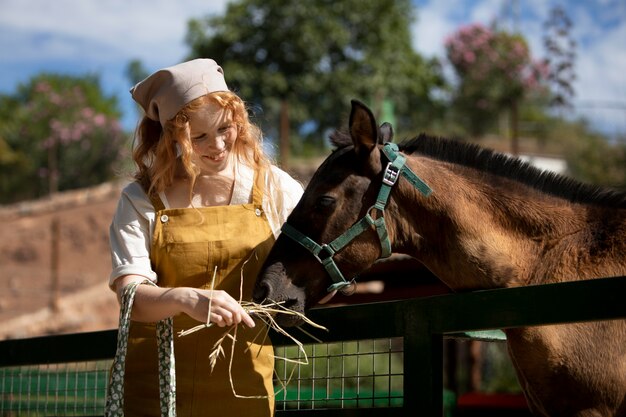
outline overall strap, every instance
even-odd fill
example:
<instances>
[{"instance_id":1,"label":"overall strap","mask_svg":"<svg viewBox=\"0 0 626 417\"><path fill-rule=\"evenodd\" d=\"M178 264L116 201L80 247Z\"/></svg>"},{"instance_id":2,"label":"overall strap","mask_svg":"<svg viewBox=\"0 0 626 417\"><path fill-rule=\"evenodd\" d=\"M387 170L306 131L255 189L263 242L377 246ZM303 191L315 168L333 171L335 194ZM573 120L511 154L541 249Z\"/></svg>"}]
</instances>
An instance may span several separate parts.
<instances>
[{"instance_id":1,"label":"overall strap","mask_svg":"<svg viewBox=\"0 0 626 417\"><path fill-rule=\"evenodd\" d=\"M255 205L261 206L263 201L264 191L265 193L266 169L256 169L255 172L253 187L252 194L253 197L251 202Z\"/></svg>"},{"instance_id":2,"label":"overall strap","mask_svg":"<svg viewBox=\"0 0 626 417\"><path fill-rule=\"evenodd\" d=\"M143 180L138 181L144 191L149 198L156 212L160 211L165 209L165 206L160 197L157 193L149 193L149 182L145 179L141 179Z\"/></svg>"},{"instance_id":3,"label":"overall strap","mask_svg":"<svg viewBox=\"0 0 626 417\"><path fill-rule=\"evenodd\" d=\"M155 193L156 194L149 195L150 200L155 208L155 212L158 212L165 209L165 206L162 200L159 195Z\"/></svg>"}]
</instances>

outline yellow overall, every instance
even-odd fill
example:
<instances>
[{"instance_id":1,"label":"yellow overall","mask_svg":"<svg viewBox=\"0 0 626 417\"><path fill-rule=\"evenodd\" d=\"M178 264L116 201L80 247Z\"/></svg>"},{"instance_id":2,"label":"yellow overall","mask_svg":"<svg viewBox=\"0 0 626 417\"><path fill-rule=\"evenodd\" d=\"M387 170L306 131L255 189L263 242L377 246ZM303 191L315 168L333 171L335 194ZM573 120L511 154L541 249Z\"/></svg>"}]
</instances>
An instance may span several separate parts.
<instances>
[{"instance_id":1,"label":"yellow overall","mask_svg":"<svg viewBox=\"0 0 626 417\"><path fill-rule=\"evenodd\" d=\"M274 241L273 235L262 207L263 185L264 175L257 174L253 190L253 203L243 205L177 209L165 209L159 197L154 198L156 220L151 251L152 265L159 278L159 287L186 287L210 288L215 270L215 289L225 290L236 299L250 300L256 277ZM257 319L255 328L249 329L242 325L237 327L237 337L230 367L232 342L227 336L222 344L226 356L220 356L212 373L209 364L209 356L215 343L229 329L215 326L181 337L176 334L199 324L184 313L174 317L174 351L176 359L176 404L178 417L195 416L272 416L274 411L274 404L272 380L274 366L273 349L269 340L265 337L265 325ZM125 416L159 416L159 396L158 365L155 324L131 322L125 377ZM233 391L240 396L266 396L262 399L236 398Z\"/></svg>"}]
</instances>

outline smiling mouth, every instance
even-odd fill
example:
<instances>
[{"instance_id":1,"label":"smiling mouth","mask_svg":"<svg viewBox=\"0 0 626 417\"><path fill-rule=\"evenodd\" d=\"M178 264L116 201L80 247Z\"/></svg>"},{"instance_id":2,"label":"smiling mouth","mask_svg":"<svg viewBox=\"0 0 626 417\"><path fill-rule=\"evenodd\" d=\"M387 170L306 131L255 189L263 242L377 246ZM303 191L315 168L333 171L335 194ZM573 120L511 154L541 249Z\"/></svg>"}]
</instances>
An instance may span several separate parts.
<instances>
[{"instance_id":1,"label":"smiling mouth","mask_svg":"<svg viewBox=\"0 0 626 417\"><path fill-rule=\"evenodd\" d=\"M226 155L226 150L214 155L205 155L205 158L209 159L213 161L220 161L224 159Z\"/></svg>"}]
</instances>

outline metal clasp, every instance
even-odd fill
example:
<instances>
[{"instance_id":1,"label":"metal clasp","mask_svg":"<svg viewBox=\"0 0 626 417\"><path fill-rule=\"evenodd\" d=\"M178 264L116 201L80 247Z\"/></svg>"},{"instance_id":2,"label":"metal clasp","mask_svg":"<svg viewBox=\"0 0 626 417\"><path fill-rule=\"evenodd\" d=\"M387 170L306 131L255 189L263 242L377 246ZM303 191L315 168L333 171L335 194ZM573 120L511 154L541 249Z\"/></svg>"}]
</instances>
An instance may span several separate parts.
<instances>
[{"instance_id":1,"label":"metal clasp","mask_svg":"<svg viewBox=\"0 0 626 417\"><path fill-rule=\"evenodd\" d=\"M322 244L319 251L315 256L318 258L320 262L324 263L325 260L330 259L334 256L335 252L330 246L326 244Z\"/></svg>"},{"instance_id":2,"label":"metal clasp","mask_svg":"<svg viewBox=\"0 0 626 417\"><path fill-rule=\"evenodd\" d=\"M397 181L399 174L399 169L390 162L389 162L386 167L382 182L383 181L384 184L391 186L395 185Z\"/></svg>"}]
</instances>

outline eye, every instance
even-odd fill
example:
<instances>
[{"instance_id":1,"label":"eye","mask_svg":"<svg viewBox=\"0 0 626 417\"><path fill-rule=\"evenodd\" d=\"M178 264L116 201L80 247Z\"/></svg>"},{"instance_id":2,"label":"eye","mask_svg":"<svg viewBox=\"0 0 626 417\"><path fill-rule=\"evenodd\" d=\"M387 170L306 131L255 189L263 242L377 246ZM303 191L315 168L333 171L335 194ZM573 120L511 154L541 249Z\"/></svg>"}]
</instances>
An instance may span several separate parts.
<instances>
[{"instance_id":1,"label":"eye","mask_svg":"<svg viewBox=\"0 0 626 417\"><path fill-rule=\"evenodd\" d=\"M218 129L218 133L220 134L224 134L228 132L230 130L231 126L232 125L227 125L223 126Z\"/></svg>"},{"instance_id":2,"label":"eye","mask_svg":"<svg viewBox=\"0 0 626 417\"><path fill-rule=\"evenodd\" d=\"M192 138L192 143L197 144L201 143L206 139L206 135L201 135Z\"/></svg>"},{"instance_id":3,"label":"eye","mask_svg":"<svg viewBox=\"0 0 626 417\"><path fill-rule=\"evenodd\" d=\"M332 197L328 196L321 196L316 200L315 207L317 209L318 209L326 211L331 210L335 207L336 203L336 199Z\"/></svg>"}]
</instances>

